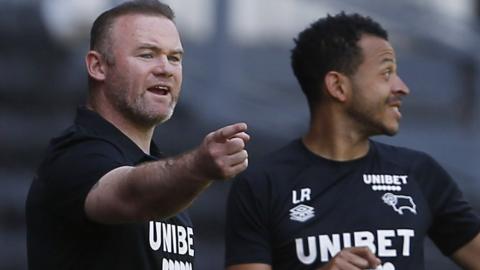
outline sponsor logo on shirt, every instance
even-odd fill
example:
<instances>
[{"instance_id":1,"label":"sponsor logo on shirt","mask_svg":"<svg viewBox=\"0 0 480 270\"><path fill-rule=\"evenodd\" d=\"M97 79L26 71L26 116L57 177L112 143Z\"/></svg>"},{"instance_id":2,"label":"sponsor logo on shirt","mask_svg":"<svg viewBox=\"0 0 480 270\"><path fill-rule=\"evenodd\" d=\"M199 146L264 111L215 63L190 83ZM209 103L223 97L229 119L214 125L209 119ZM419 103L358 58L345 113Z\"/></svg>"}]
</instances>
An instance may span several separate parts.
<instances>
[{"instance_id":1,"label":"sponsor logo on shirt","mask_svg":"<svg viewBox=\"0 0 480 270\"><path fill-rule=\"evenodd\" d=\"M408 175L401 175L379 174L363 174L363 182L371 187L373 191L402 191L402 186L408 184Z\"/></svg>"},{"instance_id":2,"label":"sponsor logo on shirt","mask_svg":"<svg viewBox=\"0 0 480 270\"><path fill-rule=\"evenodd\" d=\"M192 270L193 268L191 263L174 260L172 260L164 258L162 262L162 270Z\"/></svg>"},{"instance_id":3,"label":"sponsor logo on shirt","mask_svg":"<svg viewBox=\"0 0 480 270\"><path fill-rule=\"evenodd\" d=\"M401 215L403 215L405 210L407 210L414 214L417 214L416 207L416 205L413 200L412 197L403 195L397 195L390 193L386 193L382 196L382 200L388 205L392 206L392 207L395 211Z\"/></svg>"},{"instance_id":4,"label":"sponsor logo on shirt","mask_svg":"<svg viewBox=\"0 0 480 270\"><path fill-rule=\"evenodd\" d=\"M310 219L315 216L315 212L313 207L306 204L302 202L311 201L311 188L302 188L297 194L297 190L292 190L292 203L297 206L290 209L290 219L296 221L300 222L304 222Z\"/></svg>"},{"instance_id":5,"label":"sponsor logo on shirt","mask_svg":"<svg viewBox=\"0 0 480 270\"><path fill-rule=\"evenodd\" d=\"M340 251L345 248L352 247L366 246L375 254L383 259L384 264L376 269L379 270L395 270L395 266L391 263L386 261L390 258L402 256L409 257L411 253L411 242L416 233L411 229L387 229L385 230L377 230L373 232L367 231L361 231L349 232L327 235L314 235L295 239L296 254L299 261L303 264L310 265L319 260L325 263L332 259ZM393 243L399 243L394 246Z\"/></svg>"},{"instance_id":6,"label":"sponsor logo on shirt","mask_svg":"<svg viewBox=\"0 0 480 270\"><path fill-rule=\"evenodd\" d=\"M190 227L186 227L167 223L150 221L149 226L149 241L151 249L155 251L162 250L163 252L181 255L187 255L194 258L193 239L193 229ZM191 262L185 262L163 258L162 263L162 270L189 270L193 269Z\"/></svg>"},{"instance_id":7,"label":"sponsor logo on shirt","mask_svg":"<svg viewBox=\"0 0 480 270\"><path fill-rule=\"evenodd\" d=\"M386 262L385 264L379 266L375 269L370 269L373 270L395 270L395 266L391 263L390 262Z\"/></svg>"}]
</instances>

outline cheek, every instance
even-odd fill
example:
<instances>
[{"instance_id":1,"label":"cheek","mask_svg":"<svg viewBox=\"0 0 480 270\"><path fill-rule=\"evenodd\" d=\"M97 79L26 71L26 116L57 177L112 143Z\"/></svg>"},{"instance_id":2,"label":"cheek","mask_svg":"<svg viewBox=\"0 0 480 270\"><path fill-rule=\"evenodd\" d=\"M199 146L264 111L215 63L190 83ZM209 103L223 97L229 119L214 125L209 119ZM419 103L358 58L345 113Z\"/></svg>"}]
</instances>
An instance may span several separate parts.
<instances>
[{"instance_id":1,"label":"cheek","mask_svg":"<svg viewBox=\"0 0 480 270\"><path fill-rule=\"evenodd\" d=\"M183 75L182 68L179 68L175 74L176 82L178 90L176 91L180 92L182 83L183 81Z\"/></svg>"},{"instance_id":2,"label":"cheek","mask_svg":"<svg viewBox=\"0 0 480 270\"><path fill-rule=\"evenodd\" d=\"M360 99L361 99L372 106L373 107L381 107L385 105L387 98L388 100L389 92L384 90L386 89L383 85L373 84L369 84L371 85L366 85L363 89L360 94Z\"/></svg>"},{"instance_id":3,"label":"cheek","mask_svg":"<svg viewBox=\"0 0 480 270\"><path fill-rule=\"evenodd\" d=\"M175 73L177 78L178 82L181 84L183 77L183 70L182 66L179 66Z\"/></svg>"}]
</instances>

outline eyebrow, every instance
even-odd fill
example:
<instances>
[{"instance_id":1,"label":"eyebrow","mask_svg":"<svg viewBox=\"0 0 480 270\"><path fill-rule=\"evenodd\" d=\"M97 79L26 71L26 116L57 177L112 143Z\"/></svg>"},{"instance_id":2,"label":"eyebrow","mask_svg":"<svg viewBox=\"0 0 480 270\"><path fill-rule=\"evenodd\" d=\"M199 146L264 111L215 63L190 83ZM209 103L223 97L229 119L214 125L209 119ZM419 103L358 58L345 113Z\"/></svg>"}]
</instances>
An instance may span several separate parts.
<instances>
[{"instance_id":1,"label":"eyebrow","mask_svg":"<svg viewBox=\"0 0 480 270\"><path fill-rule=\"evenodd\" d=\"M390 57L386 56L388 57L383 57L381 61L382 65L384 63L392 63L396 64L396 59L394 57Z\"/></svg>"},{"instance_id":2,"label":"eyebrow","mask_svg":"<svg viewBox=\"0 0 480 270\"><path fill-rule=\"evenodd\" d=\"M385 57L383 58L382 58L380 62L380 66L391 65L397 66L396 59L392 57Z\"/></svg>"},{"instance_id":3,"label":"eyebrow","mask_svg":"<svg viewBox=\"0 0 480 270\"><path fill-rule=\"evenodd\" d=\"M164 50L155 45L151 44L143 43L145 44L141 44L137 49L137 50L148 49L155 51L164 51ZM178 54L182 55L184 54L184 50L182 49L174 49L167 52L174 54Z\"/></svg>"}]
</instances>

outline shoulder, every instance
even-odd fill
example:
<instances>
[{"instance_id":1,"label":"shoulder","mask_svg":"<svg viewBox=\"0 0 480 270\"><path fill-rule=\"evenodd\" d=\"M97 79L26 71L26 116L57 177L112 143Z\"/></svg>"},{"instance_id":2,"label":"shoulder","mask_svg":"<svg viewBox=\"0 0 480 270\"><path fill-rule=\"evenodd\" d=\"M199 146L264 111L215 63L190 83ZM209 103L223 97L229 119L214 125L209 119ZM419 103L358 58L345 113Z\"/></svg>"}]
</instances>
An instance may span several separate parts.
<instances>
[{"instance_id":1,"label":"shoulder","mask_svg":"<svg viewBox=\"0 0 480 270\"><path fill-rule=\"evenodd\" d=\"M400 146L396 146L375 141L371 140L371 144L374 149L375 153L384 161L392 163L397 166L410 169L433 165L438 166L437 162L427 153L422 151L416 150L409 148Z\"/></svg>"},{"instance_id":2,"label":"shoulder","mask_svg":"<svg viewBox=\"0 0 480 270\"><path fill-rule=\"evenodd\" d=\"M120 147L119 147L113 142L104 137L93 134L77 126L72 126L64 131L58 136L52 139L50 143L50 149L61 152L97 152L111 152L118 153L122 152Z\"/></svg>"},{"instance_id":3,"label":"shoulder","mask_svg":"<svg viewBox=\"0 0 480 270\"><path fill-rule=\"evenodd\" d=\"M385 156L389 156L393 158L394 159L395 157L399 159L410 158L419 159L430 158L428 154L424 152L401 146L397 146L379 142L377 141L371 140L371 142L376 151L381 155Z\"/></svg>"},{"instance_id":4,"label":"shoulder","mask_svg":"<svg viewBox=\"0 0 480 270\"><path fill-rule=\"evenodd\" d=\"M58 136L52 139L45 154L44 159L40 167L40 171L48 171L52 170L59 171L65 171L58 168L76 168L74 167L85 165L85 163L93 163L98 162L101 160L110 160L113 162L120 164L124 158L121 149L111 142L104 138L93 135L82 129L77 126L71 126L65 130ZM96 164L90 164L93 166Z\"/></svg>"},{"instance_id":5,"label":"shoulder","mask_svg":"<svg viewBox=\"0 0 480 270\"><path fill-rule=\"evenodd\" d=\"M377 142L374 142L374 146L378 155L378 160L388 167L398 168L403 172L408 173L410 179L414 179L424 190L432 188L436 189L439 188L444 188L453 184L453 180L449 173L445 170L443 166L431 156L424 152L403 147L389 145Z\"/></svg>"}]
</instances>

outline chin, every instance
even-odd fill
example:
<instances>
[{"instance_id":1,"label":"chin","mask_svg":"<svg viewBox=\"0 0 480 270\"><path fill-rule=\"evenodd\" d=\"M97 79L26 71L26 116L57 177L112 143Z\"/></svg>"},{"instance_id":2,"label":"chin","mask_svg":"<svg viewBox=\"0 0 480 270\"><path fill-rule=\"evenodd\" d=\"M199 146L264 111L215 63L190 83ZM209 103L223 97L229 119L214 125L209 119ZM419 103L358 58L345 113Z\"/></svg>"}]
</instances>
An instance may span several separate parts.
<instances>
[{"instance_id":1,"label":"chin","mask_svg":"<svg viewBox=\"0 0 480 270\"><path fill-rule=\"evenodd\" d=\"M161 113L151 113L153 112L148 113L136 114L134 113L129 116L133 121L142 126L147 127L153 127L163 123L169 120L173 114L173 110L170 110L172 111Z\"/></svg>"},{"instance_id":2,"label":"chin","mask_svg":"<svg viewBox=\"0 0 480 270\"><path fill-rule=\"evenodd\" d=\"M156 125L162 124L168 121L169 119L170 121L171 115L165 117L161 117L157 118L156 123Z\"/></svg>"},{"instance_id":3,"label":"chin","mask_svg":"<svg viewBox=\"0 0 480 270\"><path fill-rule=\"evenodd\" d=\"M168 112L158 115L155 119L156 125L164 123L169 120L172 117L174 110L173 108L168 111Z\"/></svg>"},{"instance_id":4,"label":"chin","mask_svg":"<svg viewBox=\"0 0 480 270\"><path fill-rule=\"evenodd\" d=\"M383 134L389 136L393 136L397 134L399 130L400 124L398 120L394 119L390 119L389 121L384 121L381 126L382 135Z\"/></svg>"},{"instance_id":5,"label":"chin","mask_svg":"<svg viewBox=\"0 0 480 270\"><path fill-rule=\"evenodd\" d=\"M385 132L384 135L389 136L391 137L396 135L398 132L399 131L387 131L389 132Z\"/></svg>"},{"instance_id":6,"label":"chin","mask_svg":"<svg viewBox=\"0 0 480 270\"><path fill-rule=\"evenodd\" d=\"M376 125L374 128L373 126L369 133L373 136L380 135L393 136L397 134L399 130L399 126L397 125L392 126L382 125Z\"/></svg>"},{"instance_id":7,"label":"chin","mask_svg":"<svg viewBox=\"0 0 480 270\"><path fill-rule=\"evenodd\" d=\"M399 130L399 127L397 126L395 127L386 127L384 130L384 134L388 136L393 136L397 134Z\"/></svg>"}]
</instances>

